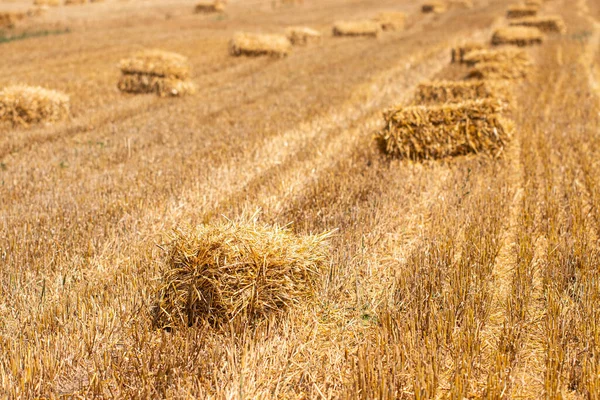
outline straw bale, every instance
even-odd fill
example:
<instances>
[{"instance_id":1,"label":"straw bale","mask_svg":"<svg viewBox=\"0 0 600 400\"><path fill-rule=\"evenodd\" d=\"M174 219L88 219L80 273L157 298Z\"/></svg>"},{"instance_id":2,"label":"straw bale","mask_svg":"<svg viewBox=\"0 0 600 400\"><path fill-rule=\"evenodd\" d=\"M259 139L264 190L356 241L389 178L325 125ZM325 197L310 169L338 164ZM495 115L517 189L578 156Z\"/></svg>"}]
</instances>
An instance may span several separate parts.
<instances>
[{"instance_id":1,"label":"straw bale","mask_svg":"<svg viewBox=\"0 0 600 400\"><path fill-rule=\"evenodd\" d=\"M404 29L407 17L405 13L401 12L393 11L386 11L381 13L373 20L378 23L383 31L399 31Z\"/></svg>"},{"instance_id":2,"label":"straw bale","mask_svg":"<svg viewBox=\"0 0 600 400\"><path fill-rule=\"evenodd\" d=\"M66 118L69 114L69 97L66 95L57 91L36 87L21 85L15 85L7 87L0 91L0 121L12 123L14 125L22 125L26 126L30 124L42 122L55 122Z\"/></svg>"},{"instance_id":3,"label":"straw bale","mask_svg":"<svg viewBox=\"0 0 600 400\"><path fill-rule=\"evenodd\" d=\"M419 105L427 105L445 103L459 103L464 101L482 99L497 99L505 102L509 102L509 92L506 86L496 82L478 80L480 81L473 80L471 81L442 81L424 82L418 85L415 97L415 103Z\"/></svg>"},{"instance_id":4,"label":"straw bale","mask_svg":"<svg viewBox=\"0 0 600 400\"><path fill-rule=\"evenodd\" d=\"M552 16L528 17L514 20L510 22L510 26L518 26L531 27L536 28L543 32L550 33L558 33L562 34L566 33L567 28L563 20L560 16L556 15L550 15Z\"/></svg>"},{"instance_id":5,"label":"straw bale","mask_svg":"<svg viewBox=\"0 0 600 400\"><path fill-rule=\"evenodd\" d=\"M84 4L88 1L86 0L65 0L65 5L79 5Z\"/></svg>"},{"instance_id":6,"label":"straw bale","mask_svg":"<svg viewBox=\"0 0 600 400\"><path fill-rule=\"evenodd\" d=\"M17 22L21 21L27 17L27 13L23 12L0 12L0 27L4 27L11 28L15 26Z\"/></svg>"},{"instance_id":7,"label":"straw bale","mask_svg":"<svg viewBox=\"0 0 600 400\"><path fill-rule=\"evenodd\" d=\"M229 51L231 55L236 56L246 55L247 56L257 56L266 55L282 57L287 56L291 49L291 43L286 36L271 34L243 33L235 33L229 44Z\"/></svg>"},{"instance_id":8,"label":"straw bale","mask_svg":"<svg viewBox=\"0 0 600 400\"><path fill-rule=\"evenodd\" d=\"M529 72L530 66L528 63L513 63L491 62L483 62L475 65L467 76L467 79L505 80L509 80L525 78Z\"/></svg>"},{"instance_id":9,"label":"straw bale","mask_svg":"<svg viewBox=\"0 0 600 400\"><path fill-rule=\"evenodd\" d=\"M294 45L298 45L302 46L311 43L316 42L320 42L322 37L321 33L311 28L305 27L291 27L286 30L287 36L290 42Z\"/></svg>"},{"instance_id":10,"label":"straw bale","mask_svg":"<svg viewBox=\"0 0 600 400\"><path fill-rule=\"evenodd\" d=\"M378 37L381 31L381 27L379 23L369 20L362 20L358 21L339 21L334 24L333 29L333 36L359 36Z\"/></svg>"},{"instance_id":11,"label":"straw bale","mask_svg":"<svg viewBox=\"0 0 600 400\"><path fill-rule=\"evenodd\" d=\"M484 45L477 43L468 43L452 48L451 51L452 63L462 63L465 56L469 53L473 51L484 49Z\"/></svg>"},{"instance_id":12,"label":"straw bale","mask_svg":"<svg viewBox=\"0 0 600 400\"><path fill-rule=\"evenodd\" d=\"M543 34L539 29L531 27L519 26L510 26L497 29L493 35L491 43L493 45L508 45L525 46L541 44L543 40Z\"/></svg>"},{"instance_id":13,"label":"straw bale","mask_svg":"<svg viewBox=\"0 0 600 400\"><path fill-rule=\"evenodd\" d=\"M61 4L61 0L34 0L33 4L37 6L50 6L54 7L62 5Z\"/></svg>"},{"instance_id":14,"label":"straw bale","mask_svg":"<svg viewBox=\"0 0 600 400\"><path fill-rule=\"evenodd\" d=\"M502 102L487 99L470 101L454 104L446 104L434 106L418 106L402 107L390 110L384 113L385 127L376 137L380 147L384 152L393 157L417 160L424 159L435 159L472 153L484 153L494 156L498 156L509 139L509 135L500 114L505 109Z\"/></svg>"},{"instance_id":15,"label":"straw bale","mask_svg":"<svg viewBox=\"0 0 600 400\"><path fill-rule=\"evenodd\" d=\"M194 94L196 90L195 84L191 81L168 77L162 77L144 74L123 74L120 79L117 86L123 92L139 94L146 93L155 93L162 97L171 96L181 96Z\"/></svg>"},{"instance_id":16,"label":"straw bale","mask_svg":"<svg viewBox=\"0 0 600 400\"><path fill-rule=\"evenodd\" d=\"M510 48L489 49L477 50L471 52L463 58L463 62L469 66L473 66L479 63L486 62L509 63L532 63L529 56L524 50L508 47Z\"/></svg>"},{"instance_id":17,"label":"straw bale","mask_svg":"<svg viewBox=\"0 0 600 400\"><path fill-rule=\"evenodd\" d=\"M447 4L441 1L437 1L433 0L435 1L429 1L425 3L422 4L422 12L425 13L442 13L446 11L447 9Z\"/></svg>"},{"instance_id":18,"label":"straw bale","mask_svg":"<svg viewBox=\"0 0 600 400\"><path fill-rule=\"evenodd\" d=\"M210 13L225 12L225 4L221 1L202 1L196 4L195 9L195 13Z\"/></svg>"},{"instance_id":19,"label":"straw bale","mask_svg":"<svg viewBox=\"0 0 600 400\"><path fill-rule=\"evenodd\" d=\"M153 49L148 50L143 50L136 53L131 57L120 61L119 67L124 74L142 74L159 77L170 78L185 79L189 78L191 69L188 59L180 54Z\"/></svg>"},{"instance_id":20,"label":"straw bale","mask_svg":"<svg viewBox=\"0 0 600 400\"><path fill-rule=\"evenodd\" d=\"M217 325L235 320L246 322L251 324L313 298L328 259L326 241L329 234L302 236L295 235L289 229L276 226L264 226L254 222L226 222L177 230L171 234L169 250L164 264L161 287L158 291L158 303L154 310L155 324L161 328L174 328L178 326L191 326L202 320Z\"/></svg>"},{"instance_id":21,"label":"straw bale","mask_svg":"<svg viewBox=\"0 0 600 400\"><path fill-rule=\"evenodd\" d=\"M538 7L534 6L518 5L512 5L507 9L506 18L510 19L515 18L519 18L533 16L537 16Z\"/></svg>"}]
</instances>

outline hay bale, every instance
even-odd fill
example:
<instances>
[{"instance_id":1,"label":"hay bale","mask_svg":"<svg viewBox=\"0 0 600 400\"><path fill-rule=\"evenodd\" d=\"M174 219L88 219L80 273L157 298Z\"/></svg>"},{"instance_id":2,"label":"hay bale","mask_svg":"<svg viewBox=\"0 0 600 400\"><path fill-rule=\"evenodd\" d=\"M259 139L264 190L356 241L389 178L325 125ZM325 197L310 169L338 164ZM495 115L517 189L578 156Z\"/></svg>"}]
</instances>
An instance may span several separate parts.
<instances>
[{"instance_id":1,"label":"hay bale","mask_svg":"<svg viewBox=\"0 0 600 400\"><path fill-rule=\"evenodd\" d=\"M221 13L225 11L225 4L221 1L215 0L217 1L202 1L196 4L195 9L195 13Z\"/></svg>"},{"instance_id":2,"label":"hay bale","mask_svg":"<svg viewBox=\"0 0 600 400\"><path fill-rule=\"evenodd\" d=\"M543 41L543 35L539 29L531 27L517 26L510 26L497 29L494 33L492 39L491 44L495 46L500 45L506 45L527 46L541 44Z\"/></svg>"},{"instance_id":3,"label":"hay bale","mask_svg":"<svg viewBox=\"0 0 600 400\"><path fill-rule=\"evenodd\" d=\"M11 28L15 26L19 22L27 17L27 13L23 12L0 12L0 28Z\"/></svg>"},{"instance_id":4,"label":"hay bale","mask_svg":"<svg viewBox=\"0 0 600 400\"><path fill-rule=\"evenodd\" d=\"M312 298L315 294L319 279L327 262L327 249L325 244L328 234L305 236L296 235L286 228L259 225L254 222L233 223L228 221L211 225L202 225L195 228L175 231L170 238L169 252L165 260L161 287L158 292L158 304L154 311L156 325L161 328L173 328L177 326L190 326L200 321L207 321L216 325L238 319L252 323Z\"/></svg>"},{"instance_id":5,"label":"hay bale","mask_svg":"<svg viewBox=\"0 0 600 400\"><path fill-rule=\"evenodd\" d=\"M194 83L188 80L184 80L176 78L161 77L143 74L123 74L120 79L117 85L118 89L124 92L138 94L155 93L162 97L169 96L181 96L194 94L196 91L196 87Z\"/></svg>"},{"instance_id":6,"label":"hay bale","mask_svg":"<svg viewBox=\"0 0 600 400\"><path fill-rule=\"evenodd\" d=\"M258 56L267 55L280 57L284 57L288 55L291 49L291 42L285 36L273 34L241 33L236 33L229 44L229 51L232 56Z\"/></svg>"},{"instance_id":7,"label":"hay bale","mask_svg":"<svg viewBox=\"0 0 600 400\"><path fill-rule=\"evenodd\" d=\"M291 27L286 30L287 37L290 42L294 45L298 45L303 46L309 44L309 43L320 42L322 37L321 33L311 28L305 27Z\"/></svg>"},{"instance_id":8,"label":"hay bale","mask_svg":"<svg viewBox=\"0 0 600 400\"><path fill-rule=\"evenodd\" d=\"M65 5L79 5L87 3L87 0L65 0Z\"/></svg>"},{"instance_id":9,"label":"hay bale","mask_svg":"<svg viewBox=\"0 0 600 400\"><path fill-rule=\"evenodd\" d=\"M390 156L415 160L428 159L436 159L473 153L484 153L497 157L502 151L509 139L509 135L500 116L505 107L502 102L491 100L475 100L454 104L448 104L433 106L417 106L403 107L390 110L384 113L385 125L384 129L378 133L376 138L381 149Z\"/></svg>"},{"instance_id":10,"label":"hay bale","mask_svg":"<svg viewBox=\"0 0 600 400\"><path fill-rule=\"evenodd\" d=\"M487 49L472 51L463 58L463 62L469 66L473 66L479 63L489 62L504 63L521 63L530 64L531 62L529 55L524 50L508 47L510 48L491 49Z\"/></svg>"},{"instance_id":11,"label":"hay bale","mask_svg":"<svg viewBox=\"0 0 600 400\"><path fill-rule=\"evenodd\" d=\"M451 49L451 63L462 63L465 56L469 53L473 51L484 49L484 45L477 43L467 43L455 47Z\"/></svg>"},{"instance_id":12,"label":"hay bale","mask_svg":"<svg viewBox=\"0 0 600 400\"><path fill-rule=\"evenodd\" d=\"M54 7L62 5L61 4L61 0L34 0L33 4L37 6L50 6Z\"/></svg>"},{"instance_id":13,"label":"hay bale","mask_svg":"<svg viewBox=\"0 0 600 400\"><path fill-rule=\"evenodd\" d=\"M399 31L404 30L406 21L406 14L401 12L391 11L386 11L381 13L373 20L380 25L381 30L386 31Z\"/></svg>"},{"instance_id":14,"label":"hay bale","mask_svg":"<svg viewBox=\"0 0 600 400\"><path fill-rule=\"evenodd\" d=\"M430 1L422 4L422 13L435 13L437 14L445 12L447 9L447 4L441 1L437 1L433 0L435 1Z\"/></svg>"},{"instance_id":15,"label":"hay bale","mask_svg":"<svg viewBox=\"0 0 600 400\"><path fill-rule=\"evenodd\" d=\"M21 125L26 126L30 124L42 122L55 122L66 118L69 114L69 96L54 90L50 90L39 87L34 87L22 85L16 85L7 87L0 91L0 121L4 122L8 122L14 125Z\"/></svg>"},{"instance_id":16,"label":"hay bale","mask_svg":"<svg viewBox=\"0 0 600 400\"><path fill-rule=\"evenodd\" d=\"M470 71L467 76L467 79L503 80L512 80L526 78L530 68L530 64L521 63L499 62L483 62L475 65Z\"/></svg>"},{"instance_id":17,"label":"hay bale","mask_svg":"<svg viewBox=\"0 0 600 400\"><path fill-rule=\"evenodd\" d=\"M137 52L131 57L120 61L119 67L124 74L142 74L160 77L165 77L181 79L185 79L189 78L191 69L188 58L176 53L155 49L149 49Z\"/></svg>"},{"instance_id":18,"label":"hay bale","mask_svg":"<svg viewBox=\"0 0 600 400\"><path fill-rule=\"evenodd\" d=\"M493 82L480 80L481 81L442 81L424 82L418 85L415 97L415 103L419 105L428 105L444 103L458 103L470 100L485 99L496 99L507 102L509 101L509 93L505 85L498 84Z\"/></svg>"},{"instance_id":19,"label":"hay bale","mask_svg":"<svg viewBox=\"0 0 600 400\"><path fill-rule=\"evenodd\" d=\"M542 32L549 33L556 33L565 34L567 29L566 25L561 17L557 15L553 15L551 16L529 17L514 20L510 22L510 26L520 26L536 28Z\"/></svg>"},{"instance_id":20,"label":"hay bale","mask_svg":"<svg viewBox=\"0 0 600 400\"><path fill-rule=\"evenodd\" d=\"M510 19L534 16L537 14L538 8L534 6L518 5L511 5L507 10L506 14L506 18Z\"/></svg>"},{"instance_id":21,"label":"hay bale","mask_svg":"<svg viewBox=\"0 0 600 400\"><path fill-rule=\"evenodd\" d=\"M354 37L357 36L364 36L377 38L381 32L381 28L379 23L369 20L364 20L360 21L339 21L334 24L332 31L334 36L339 36L337 37L346 36Z\"/></svg>"}]
</instances>

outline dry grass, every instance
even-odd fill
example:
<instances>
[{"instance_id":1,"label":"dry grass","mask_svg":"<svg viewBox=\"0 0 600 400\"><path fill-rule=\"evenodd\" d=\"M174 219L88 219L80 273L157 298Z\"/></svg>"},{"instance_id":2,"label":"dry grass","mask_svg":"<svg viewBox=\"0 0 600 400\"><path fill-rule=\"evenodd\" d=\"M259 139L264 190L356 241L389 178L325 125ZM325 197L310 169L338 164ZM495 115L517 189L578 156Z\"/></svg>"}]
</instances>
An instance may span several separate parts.
<instances>
[{"instance_id":1,"label":"dry grass","mask_svg":"<svg viewBox=\"0 0 600 400\"><path fill-rule=\"evenodd\" d=\"M212 1L202 1L197 3L195 7L195 13L220 13L225 11L225 5L222 1L218 0Z\"/></svg>"},{"instance_id":2,"label":"dry grass","mask_svg":"<svg viewBox=\"0 0 600 400\"><path fill-rule=\"evenodd\" d=\"M501 153L509 139L509 134L500 115L503 110L502 103L495 100L476 100L453 104L449 104L430 106L419 106L403 107L386 111L384 116L385 122L385 127L377 136L377 140L381 149L387 154L394 157L417 160L426 159L436 159L473 153L486 153L493 156L497 156Z\"/></svg>"},{"instance_id":3,"label":"dry grass","mask_svg":"<svg viewBox=\"0 0 600 400\"><path fill-rule=\"evenodd\" d=\"M287 56L291 50L292 45L289 39L282 35L270 34L247 33L237 32L229 43L229 53L234 56L261 56L266 55L270 56L283 57Z\"/></svg>"},{"instance_id":4,"label":"dry grass","mask_svg":"<svg viewBox=\"0 0 600 400\"><path fill-rule=\"evenodd\" d=\"M544 16L524 18L517 19L510 22L510 26L520 26L538 28L541 32L550 33L556 33L565 34L567 30L565 24L563 20L560 16L554 15L549 16Z\"/></svg>"},{"instance_id":5,"label":"dry grass","mask_svg":"<svg viewBox=\"0 0 600 400\"><path fill-rule=\"evenodd\" d=\"M55 122L67 118L69 114L69 96L59 92L38 87L20 85L3 88L0 92L0 121L4 122L8 122L14 125L22 125L26 126L31 124L43 122Z\"/></svg>"},{"instance_id":6,"label":"dry grass","mask_svg":"<svg viewBox=\"0 0 600 400\"><path fill-rule=\"evenodd\" d=\"M511 26L497 29L494 33L491 42L491 44L495 46L502 45L513 45L522 47L541 44L543 42L544 36L542 32L537 28L520 26Z\"/></svg>"},{"instance_id":7,"label":"dry grass","mask_svg":"<svg viewBox=\"0 0 600 400\"><path fill-rule=\"evenodd\" d=\"M475 43L471 42L454 47L451 50L451 63L462 63L464 59L467 54L473 51L480 50L484 49L485 46L479 43Z\"/></svg>"},{"instance_id":8,"label":"dry grass","mask_svg":"<svg viewBox=\"0 0 600 400\"><path fill-rule=\"evenodd\" d=\"M479 63L487 63L491 62L496 63L504 63L509 64L513 63L526 64L531 64L531 60L527 52L523 50L509 47L510 48L505 48L489 49L472 51L463 58L463 62L469 66L473 66Z\"/></svg>"},{"instance_id":9,"label":"dry grass","mask_svg":"<svg viewBox=\"0 0 600 400\"><path fill-rule=\"evenodd\" d=\"M399 31L404 30L406 22L407 17L405 13L401 12L393 11L384 11L379 14L374 20L375 22L379 23L382 30L385 31Z\"/></svg>"},{"instance_id":10,"label":"dry grass","mask_svg":"<svg viewBox=\"0 0 600 400\"><path fill-rule=\"evenodd\" d=\"M316 43L321 42L322 36L320 32L308 27L289 27L286 31L287 37L293 46L294 45L304 46L312 43Z\"/></svg>"},{"instance_id":11,"label":"dry grass","mask_svg":"<svg viewBox=\"0 0 600 400\"><path fill-rule=\"evenodd\" d=\"M381 27L379 23L374 21L366 20L360 21L339 21L335 23L333 27L332 32L334 36L348 36L352 37L357 36L364 36L377 38L381 32Z\"/></svg>"},{"instance_id":12,"label":"dry grass","mask_svg":"<svg viewBox=\"0 0 600 400\"><path fill-rule=\"evenodd\" d=\"M294 234L288 229L261 225L255 222L226 222L175 231L169 239L170 243L163 273L156 312L158 326L163 327L191 326L201 321L207 321L213 325L238 320L250 325L295 305L311 300L328 262L324 241L329 234L302 237Z\"/></svg>"},{"instance_id":13,"label":"dry grass","mask_svg":"<svg viewBox=\"0 0 600 400\"><path fill-rule=\"evenodd\" d=\"M432 82L425 82L418 85L415 97L415 104L422 105L429 105L443 103L458 103L466 101L482 99L496 99L504 101L508 100L508 92L506 86L490 81L434 81Z\"/></svg>"},{"instance_id":14,"label":"dry grass","mask_svg":"<svg viewBox=\"0 0 600 400\"><path fill-rule=\"evenodd\" d=\"M516 5L511 5L507 10L506 14L506 18L510 19L536 16L538 11L538 6Z\"/></svg>"},{"instance_id":15,"label":"dry grass","mask_svg":"<svg viewBox=\"0 0 600 400\"><path fill-rule=\"evenodd\" d=\"M422 13L442 13L446 11L447 9L447 3L446 3L442 1L430 1L422 4L421 9Z\"/></svg>"}]
</instances>

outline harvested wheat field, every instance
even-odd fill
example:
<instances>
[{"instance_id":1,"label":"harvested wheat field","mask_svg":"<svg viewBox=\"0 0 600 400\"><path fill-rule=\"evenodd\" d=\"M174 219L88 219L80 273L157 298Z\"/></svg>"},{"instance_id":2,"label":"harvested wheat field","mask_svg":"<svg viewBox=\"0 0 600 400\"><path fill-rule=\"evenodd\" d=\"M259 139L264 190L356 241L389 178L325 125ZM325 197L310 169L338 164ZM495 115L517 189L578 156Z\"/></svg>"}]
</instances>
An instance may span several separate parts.
<instances>
[{"instance_id":1,"label":"harvested wheat field","mask_svg":"<svg viewBox=\"0 0 600 400\"><path fill-rule=\"evenodd\" d=\"M308 0L292 5L270 0L228 0L226 13L194 14L195 0L107 0L101 3L47 8L45 13L2 29L0 48L1 117L0 126L0 399L588 399L600 394L600 269L600 8L595 1L546 0L537 14L561 16L568 34L549 34L537 46L490 46L490 38L513 21L505 18L511 0L476 0L471 8L448 8L444 13L423 14L417 0ZM369 21L377 27L378 39L333 37L331 30L336 21ZM232 57L229 44L238 32L274 35L277 39L234 49L276 57ZM318 45L292 46L285 29L305 26L323 34ZM157 96L167 78L196 85L195 96ZM389 10L407 15L403 29L384 31L375 19ZM34 0L1 1L0 12L27 12ZM154 94L132 95L117 89L120 78L129 80L121 85L152 90ZM465 43L483 44L466 51Z\"/></svg>"}]
</instances>

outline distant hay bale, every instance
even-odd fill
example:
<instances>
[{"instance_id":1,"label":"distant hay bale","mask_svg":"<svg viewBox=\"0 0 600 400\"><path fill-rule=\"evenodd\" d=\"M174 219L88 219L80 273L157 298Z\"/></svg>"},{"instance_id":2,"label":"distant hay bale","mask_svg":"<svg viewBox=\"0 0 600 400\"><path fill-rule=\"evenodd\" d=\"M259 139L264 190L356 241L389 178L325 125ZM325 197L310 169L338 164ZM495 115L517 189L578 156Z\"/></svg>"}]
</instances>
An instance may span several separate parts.
<instances>
[{"instance_id":1,"label":"distant hay bale","mask_svg":"<svg viewBox=\"0 0 600 400\"><path fill-rule=\"evenodd\" d=\"M494 82L479 80L481 81L441 81L425 82L418 85L415 97L415 103L421 105L428 105L444 103L458 103L471 100L484 99L496 99L507 102L509 101L509 94L507 88L503 85Z\"/></svg>"},{"instance_id":2,"label":"distant hay bale","mask_svg":"<svg viewBox=\"0 0 600 400\"><path fill-rule=\"evenodd\" d=\"M531 27L519 26L510 26L497 29L494 33L492 39L491 44L495 46L500 45L506 45L527 46L539 44L543 43L543 35L539 29Z\"/></svg>"},{"instance_id":3,"label":"distant hay bale","mask_svg":"<svg viewBox=\"0 0 600 400\"><path fill-rule=\"evenodd\" d=\"M15 26L17 22L21 21L27 17L27 13L23 12L0 12L0 27L11 28Z\"/></svg>"},{"instance_id":4,"label":"distant hay bale","mask_svg":"<svg viewBox=\"0 0 600 400\"><path fill-rule=\"evenodd\" d=\"M524 3L525 6L530 7L538 8L539 9L543 4L542 0L526 0Z\"/></svg>"},{"instance_id":5,"label":"distant hay bale","mask_svg":"<svg viewBox=\"0 0 600 400\"><path fill-rule=\"evenodd\" d=\"M87 3L87 0L65 0L65 5L79 5Z\"/></svg>"},{"instance_id":6,"label":"distant hay bale","mask_svg":"<svg viewBox=\"0 0 600 400\"><path fill-rule=\"evenodd\" d=\"M195 93L195 86L189 79L191 69L187 58L179 54L160 50L153 49L151 50L143 50L136 53L131 57L123 60L119 63L119 67L123 75L119 81L117 86L122 91L132 93L155 93L161 96L180 96Z\"/></svg>"},{"instance_id":7,"label":"distant hay bale","mask_svg":"<svg viewBox=\"0 0 600 400\"><path fill-rule=\"evenodd\" d=\"M467 76L467 79L503 80L512 80L526 78L530 68L530 65L526 63L496 62L483 62L475 65L470 71Z\"/></svg>"},{"instance_id":8,"label":"distant hay bale","mask_svg":"<svg viewBox=\"0 0 600 400\"><path fill-rule=\"evenodd\" d=\"M517 18L536 16L539 7L534 6L518 5L512 5L507 9L506 18L510 19Z\"/></svg>"},{"instance_id":9,"label":"distant hay bale","mask_svg":"<svg viewBox=\"0 0 600 400\"><path fill-rule=\"evenodd\" d=\"M298 45L303 46L309 44L309 43L320 42L322 37L321 33L311 28L305 27L291 27L286 30L287 37L290 42L294 45Z\"/></svg>"},{"instance_id":10,"label":"distant hay bale","mask_svg":"<svg viewBox=\"0 0 600 400\"><path fill-rule=\"evenodd\" d=\"M42 122L56 122L69 116L69 96L57 91L36 87L21 85L16 85L7 87L0 91L0 121L8 122L14 125L21 125L26 126L30 124Z\"/></svg>"},{"instance_id":11,"label":"distant hay bale","mask_svg":"<svg viewBox=\"0 0 600 400\"><path fill-rule=\"evenodd\" d=\"M451 49L451 63L462 63L465 56L471 52L474 51L483 49L485 47L481 44L477 43L467 43L455 47Z\"/></svg>"},{"instance_id":12,"label":"distant hay bale","mask_svg":"<svg viewBox=\"0 0 600 400\"><path fill-rule=\"evenodd\" d=\"M54 7L62 5L61 4L61 0L34 0L33 4L37 6L50 6Z\"/></svg>"},{"instance_id":13,"label":"distant hay bale","mask_svg":"<svg viewBox=\"0 0 600 400\"><path fill-rule=\"evenodd\" d=\"M195 7L195 13L221 13L225 11L225 4L221 1L217 0L215 1L202 1L197 3Z\"/></svg>"},{"instance_id":14,"label":"distant hay bale","mask_svg":"<svg viewBox=\"0 0 600 400\"><path fill-rule=\"evenodd\" d=\"M333 29L333 36L364 36L377 38L381 32L381 28L379 23L373 21L367 20L363 20L359 21L339 21L334 24Z\"/></svg>"},{"instance_id":15,"label":"distant hay bale","mask_svg":"<svg viewBox=\"0 0 600 400\"><path fill-rule=\"evenodd\" d=\"M266 55L282 57L287 56L291 49L291 43L286 36L271 34L243 33L236 33L229 44L229 51L232 56L259 56Z\"/></svg>"},{"instance_id":16,"label":"distant hay bale","mask_svg":"<svg viewBox=\"0 0 600 400\"><path fill-rule=\"evenodd\" d=\"M509 47L510 48L487 49L472 51L463 58L463 62L469 66L473 66L479 63L489 62L510 63L530 63L531 61L528 53L520 49Z\"/></svg>"},{"instance_id":17,"label":"distant hay bale","mask_svg":"<svg viewBox=\"0 0 600 400\"><path fill-rule=\"evenodd\" d=\"M509 135L500 116L505 107L501 101L487 100L467 101L455 104L447 104L432 106L417 106L403 107L390 110L384 113L385 126L376 138L381 149L390 156L415 160L428 159L436 159L473 153L484 153L497 157L502 151L509 139Z\"/></svg>"},{"instance_id":18,"label":"distant hay bale","mask_svg":"<svg viewBox=\"0 0 600 400\"><path fill-rule=\"evenodd\" d=\"M447 9L447 5L445 2L439 1L428 1L430 2L423 3L421 9L422 9L422 13L442 13L446 11Z\"/></svg>"},{"instance_id":19,"label":"distant hay bale","mask_svg":"<svg viewBox=\"0 0 600 400\"><path fill-rule=\"evenodd\" d=\"M378 23L383 31L399 31L404 30L407 17L405 13L401 12L393 11L386 11L381 13L373 20Z\"/></svg>"},{"instance_id":20,"label":"distant hay bale","mask_svg":"<svg viewBox=\"0 0 600 400\"><path fill-rule=\"evenodd\" d=\"M326 241L328 234L304 236L296 235L286 228L259 225L254 222L223 222L215 224L177 230L170 237L171 244L165 262L161 286L158 292L158 303L154 310L155 324L161 328L174 328L178 326L191 326L203 320L216 325L240 319L251 324L313 298L328 259Z\"/></svg>"},{"instance_id":21,"label":"distant hay bale","mask_svg":"<svg viewBox=\"0 0 600 400\"><path fill-rule=\"evenodd\" d=\"M518 26L531 27L536 28L543 32L548 33L558 33L562 34L566 33L567 28L562 18L556 15L551 16L529 17L514 20L510 22L510 26Z\"/></svg>"}]
</instances>

